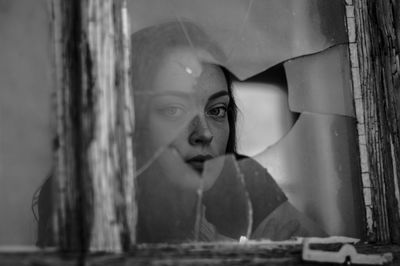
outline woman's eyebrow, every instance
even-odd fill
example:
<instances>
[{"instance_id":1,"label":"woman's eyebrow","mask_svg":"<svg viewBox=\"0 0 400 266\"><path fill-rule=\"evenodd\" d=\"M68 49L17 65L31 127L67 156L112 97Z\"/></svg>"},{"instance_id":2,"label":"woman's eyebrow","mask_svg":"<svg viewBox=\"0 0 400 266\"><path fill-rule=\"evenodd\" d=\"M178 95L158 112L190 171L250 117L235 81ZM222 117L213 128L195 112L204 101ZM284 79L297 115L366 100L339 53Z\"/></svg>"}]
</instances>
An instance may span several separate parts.
<instances>
[{"instance_id":1,"label":"woman's eyebrow","mask_svg":"<svg viewBox=\"0 0 400 266\"><path fill-rule=\"evenodd\" d=\"M170 97L168 96L176 97L184 99L190 99L192 96L192 94L190 93L175 91L169 91L167 92L161 92L153 93L152 96L156 98L159 97Z\"/></svg>"},{"instance_id":2,"label":"woman's eyebrow","mask_svg":"<svg viewBox=\"0 0 400 266\"><path fill-rule=\"evenodd\" d=\"M224 90L222 91L220 91L210 96L208 100L210 101L223 96L229 96L228 92Z\"/></svg>"}]
</instances>

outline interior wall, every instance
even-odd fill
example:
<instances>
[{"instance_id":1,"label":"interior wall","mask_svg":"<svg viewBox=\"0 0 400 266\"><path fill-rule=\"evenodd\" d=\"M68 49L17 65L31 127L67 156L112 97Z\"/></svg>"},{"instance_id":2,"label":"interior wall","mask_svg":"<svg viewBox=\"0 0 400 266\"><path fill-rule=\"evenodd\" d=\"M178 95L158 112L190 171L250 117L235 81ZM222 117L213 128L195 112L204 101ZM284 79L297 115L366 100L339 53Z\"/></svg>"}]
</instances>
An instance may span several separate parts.
<instances>
[{"instance_id":1,"label":"interior wall","mask_svg":"<svg viewBox=\"0 0 400 266\"><path fill-rule=\"evenodd\" d=\"M50 55L51 51L49 35L49 18L47 12L47 2L43 0L0 0L0 160L0 245L30 245L35 243L36 224L31 207L32 198L35 191L48 174L51 166L50 105L50 93L52 86L52 79Z\"/></svg>"}]
</instances>

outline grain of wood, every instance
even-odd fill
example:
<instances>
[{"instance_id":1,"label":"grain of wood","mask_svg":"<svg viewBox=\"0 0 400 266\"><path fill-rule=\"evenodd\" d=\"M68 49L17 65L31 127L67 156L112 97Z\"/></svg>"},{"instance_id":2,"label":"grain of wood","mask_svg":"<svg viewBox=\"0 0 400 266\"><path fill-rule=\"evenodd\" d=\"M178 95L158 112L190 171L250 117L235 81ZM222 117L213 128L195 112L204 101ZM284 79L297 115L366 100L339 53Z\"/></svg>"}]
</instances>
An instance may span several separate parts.
<instances>
[{"instance_id":1,"label":"grain of wood","mask_svg":"<svg viewBox=\"0 0 400 266\"><path fill-rule=\"evenodd\" d=\"M133 121L134 113L129 74L130 50L130 35L125 0L99 0L69 1L53 0L52 5L54 22L55 50L56 65L58 69L56 94L57 118L57 138L58 144L55 148L55 162L57 186L56 200L57 236L59 246L66 251L98 251L121 252L135 243L137 212L135 201L134 170L134 159L132 147Z\"/></svg>"},{"instance_id":2,"label":"grain of wood","mask_svg":"<svg viewBox=\"0 0 400 266\"><path fill-rule=\"evenodd\" d=\"M387 243L391 242L400 243L400 227L399 198L398 194L400 170L397 166L400 158L400 138L399 134L400 104L397 96L400 90L398 79L399 68L398 61L400 49L399 17L399 0L386 1L382 0L373 1L360 0L354 1L357 48L361 92L356 95L361 95L362 103L362 109L358 115L362 114L365 125L364 131L366 139L367 155L364 155L368 160L371 190L373 224L368 227L369 241L376 241L382 243Z\"/></svg>"}]
</instances>

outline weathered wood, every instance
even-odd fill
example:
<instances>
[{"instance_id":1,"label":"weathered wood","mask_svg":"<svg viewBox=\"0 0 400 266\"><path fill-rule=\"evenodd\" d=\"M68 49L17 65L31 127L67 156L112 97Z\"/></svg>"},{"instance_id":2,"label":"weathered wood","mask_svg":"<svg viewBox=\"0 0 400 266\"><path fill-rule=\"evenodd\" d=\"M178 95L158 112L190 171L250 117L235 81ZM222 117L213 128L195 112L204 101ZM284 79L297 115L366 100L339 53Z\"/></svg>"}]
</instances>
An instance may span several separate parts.
<instances>
[{"instance_id":1,"label":"weathered wood","mask_svg":"<svg viewBox=\"0 0 400 266\"><path fill-rule=\"evenodd\" d=\"M55 61L57 69L56 103L57 109L57 125L55 155L55 186L56 218L55 227L56 241L62 250L71 251L104 251L121 252L135 242L137 210L135 203L134 172L134 160L132 146L133 120L133 104L130 88L129 66L130 58L130 35L126 5L124 0L73 0L69 1L53 0L52 4L55 45Z\"/></svg>"},{"instance_id":2,"label":"weathered wood","mask_svg":"<svg viewBox=\"0 0 400 266\"><path fill-rule=\"evenodd\" d=\"M400 147L400 103L399 99L400 87L400 66L399 62L400 46L399 8L400 0L357 0L354 1L356 33L356 41L359 71L353 71L353 78L359 79L361 89L359 95L361 99L358 111L359 132L365 134L366 155L368 162L368 173L370 186L368 190L371 194L372 228L368 228L369 240L384 243L400 243L400 213L399 209Z\"/></svg>"},{"instance_id":3,"label":"weathered wood","mask_svg":"<svg viewBox=\"0 0 400 266\"><path fill-rule=\"evenodd\" d=\"M266 243L261 241L250 244L229 243L199 244L168 245L164 244L154 245L141 245L137 246L127 254L118 254L96 253L87 256L85 260L82 264L90 266L117 265L171 265L175 266L190 265L294 265L339 265L337 264L326 264L306 262L302 260L302 248L301 244L282 244ZM76 265L79 258L78 254L70 253L60 253L52 251L48 252L47 251L32 253L22 252L10 253L0 252L0 265L35 265L39 266L43 265L58 265L62 266ZM370 254L380 254L391 252L394 258L392 265L400 265L400 246L387 245L385 246L378 246L362 244L355 245L357 253ZM341 244L320 244L311 248L315 249L333 251L340 249Z\"/></svg>"}]
</instances>

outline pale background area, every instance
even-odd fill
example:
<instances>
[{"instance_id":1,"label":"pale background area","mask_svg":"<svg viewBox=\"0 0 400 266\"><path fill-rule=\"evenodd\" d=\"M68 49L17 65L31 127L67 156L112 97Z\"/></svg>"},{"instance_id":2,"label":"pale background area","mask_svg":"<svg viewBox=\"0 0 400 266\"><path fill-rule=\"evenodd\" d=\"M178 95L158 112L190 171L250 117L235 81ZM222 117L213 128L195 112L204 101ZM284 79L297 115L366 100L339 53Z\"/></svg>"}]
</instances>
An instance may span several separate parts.
<instances>
[{"instance_id":1,"label":"pale background area","mask_svg":"<svg viewBox=\"0 0 400 266\"><path fill-rule=\"evenodd\" d=\"M41 184L50 171L51 154L50 119L50 102L51 78L49 28L46 1L40 0L0 0L0 218L0 245L34 244L36 237L36 224L31 208L31 203L34 192Z\"/></svg>"},{"instance_id":2,"label":"pale background area","mask_svg":"<svg viewBox=\"0 0 400 266\"><path fill-rule=\"evenodd\" d=\"M255 156L263 151L268 147L279 141L291 128L295 122L288 105L288 95L284 88L276 84L250 83L235 83L234 88L236 103L239 109L237 122L238 134L237 138L238 152L251 156Z\"/></svg>"}]
</instances>

